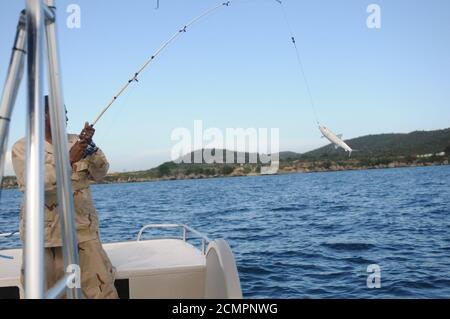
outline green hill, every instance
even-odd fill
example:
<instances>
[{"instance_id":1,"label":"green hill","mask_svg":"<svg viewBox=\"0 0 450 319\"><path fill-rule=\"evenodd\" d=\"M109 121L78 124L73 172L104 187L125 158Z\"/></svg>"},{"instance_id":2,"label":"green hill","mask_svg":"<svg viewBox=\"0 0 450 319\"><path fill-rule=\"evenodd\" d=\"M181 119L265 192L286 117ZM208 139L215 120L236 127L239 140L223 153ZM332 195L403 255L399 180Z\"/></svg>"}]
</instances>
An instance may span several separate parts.
<instances>
[{"instance_id":1,"label":"green hill","mask_svg":"<svg viewBox=\"0 0 450 319\"><path fill-rule=\"evenodd\" d=\"M387 134L369 135L344 141L357 152L352 153L352 158L385 157L415 157L422 154L433 154L443 152L450 153L450 128L446 129L431 131L415 131L410 133L404 134L395 133ZM329 145L303 154L298 158L309 159L321 159L325 158L334 159L344 159L348 155L341 149L335 149L333 145Z\"/></svg>"},{"instance_id":2,"label":"green hill","mask_svg":"<svg viewBox=\"0 0 450 319\"><path fill-rule=\"evenodd\" d=\"M352 139L346 140L349 145L358 152L353 153L351 158L348 158L348 154L341 149L336 149L331 144L303 154L288 151L279 153L280 163L280 172L305 172L373 168L396 167L403 166L443 164L448 163L450 151L450 128L436 131L418 131L406 134L387 134L369 135ZM126 173L112 174L107 177L107 182L120 181L139 181L157 179L203 178L221 176L231 176L256 175L260 173L262 165L259 161L259 155L239 152L231 152L235 161L231 164L210 163L193 163L195 157L201 158L202 149L187 154L174 162L166 162L157 167L146 171ZM257 156L258 163L248 163L251 155ZM226 158L226 150L213 150L212 155L222 151L224 161ZM238 157L245 158L244 163L235 163ZM417 155L434 154L425 158L417 157ZM446 152L446 156L435 156L436 153Z\"/></svg>"},{"instance_id":3,"label":"green hill","mask_svg":"<svg viewBox=\"0 0 450 319\"><path fill-rule=\"evenodd\" d=\"M379 168L413 166L436 165L448 164L450 160L450 128L441 130L429 131L417 131L406 134L387 134L369 135L347 140L346 143L355 150L351 158L341 149L335 149L331 144L303 154L288 151L279 153L280 165L278 173L328 171ZM260 174L262 165L259 160L259 154L253 154L238 152L230 152L234 163L205 163L192 163L195 157L199 158L203 150L197 150L180 158L184 163L169 161L149 170L134 172L108 174L105 179L105 183L128 182L139 182L153 180L203 178L223 176L235 176L256 175ZM3 181L3 187L7 188L16 187L15 177L6 177ZM226 158L226 150L213 150L212 155L222 151L224 162ZM249 163L249 159L257 158L257 163ZM244 163L236 163L238 158L244 159Z\"/></svg>"}]
</instances>

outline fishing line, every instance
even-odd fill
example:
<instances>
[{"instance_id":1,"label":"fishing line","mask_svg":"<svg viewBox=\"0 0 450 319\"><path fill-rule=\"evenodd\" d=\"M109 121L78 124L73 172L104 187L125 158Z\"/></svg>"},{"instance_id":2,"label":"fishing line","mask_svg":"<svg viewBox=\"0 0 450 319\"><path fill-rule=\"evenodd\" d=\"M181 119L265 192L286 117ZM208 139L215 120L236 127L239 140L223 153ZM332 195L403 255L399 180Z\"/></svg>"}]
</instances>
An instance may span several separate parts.
<instances>
[{"instance_id":1,"label":"fishing line","mask_svg":"<svg viewBox=\"0 0 450 319\"><path fill-rule=\"evenodd\" d=\"M188 28L203 18L222 8L230 6L233 1L226 1L207 10L186 24L156 50L153 54L123 86L113 97L104 109L100 113L92 123L91 125L95 126L105 113L127 89L133 82L138 82L138 77L144 69L146 69L155 59L159 55L171 44L188 31ZM287 15L283 2L280 0L274 0L279 4L286 24L290 34L292 43L295 49L297 62L299 67L298 69L301 77L304 81L309 99L310 105L314 115L315 120L319 125L317 110L310 86L301 57L300 51L297 45L295 36Z\"/></svg>"},{"instance_id":2,"label":"fishing line","mask_svg":"<svg viewBox=\"0 0 450 319\"><path fill-rule=\"evenodd\" d=\"M161 52L182 35L187 32L189 27L201 19L211 14L221 8L228 7L233 1L226 1L209 9L186 24L180 29L171 37L159 48L152 55L140 68L122 87L118 92L111 100L92 123L91 125L94 127L104 114L133 82L138 82L138 77L142 71L154 61L154 60Z\"/></svg>"},{"instance_id":3,"label":"fishing line","mask_svg":"<svg viewBox=\"0 0 450 319\"><path fill-rule=\"evenodd\" d=\"M309 82L307 78L303 63L301 58L300 51L297 45L293 30L289 21L286 10L282 1L280 0L275 0L280 6L283 16L291 37L291 41L293 44L296 54L297 62L299 66L298 71L299 69L300 76L303 78L309 98L311 108L313 112L316 121L319 126L319 122L316 107L310 87Z\"/></svg>"}]
</instances>

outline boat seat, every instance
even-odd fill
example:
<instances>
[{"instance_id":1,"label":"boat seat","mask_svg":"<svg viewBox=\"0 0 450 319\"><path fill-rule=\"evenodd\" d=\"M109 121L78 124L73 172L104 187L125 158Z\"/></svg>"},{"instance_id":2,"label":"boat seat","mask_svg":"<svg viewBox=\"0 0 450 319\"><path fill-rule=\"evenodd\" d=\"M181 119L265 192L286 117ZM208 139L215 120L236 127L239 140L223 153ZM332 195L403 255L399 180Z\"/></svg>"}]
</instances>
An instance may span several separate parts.
<instances>
[{"instance_id":1,"label":"boat seat","mask_svg":"<svg viewBox=\"0 0 450 319\"><path fill-rule=\"evenodd\" d=\"M196 299L205 297L206 263L206 258L198 249L180 239L156 239L152 240L105 244L104 248L110 258L113 265L116 269L116 280L119 284L117 290L128 288L129 296L118 291L122 298L180 298L184 299L189 298ZM123 284L122 280L128 281Z\"/></svg>"}]
</instances>

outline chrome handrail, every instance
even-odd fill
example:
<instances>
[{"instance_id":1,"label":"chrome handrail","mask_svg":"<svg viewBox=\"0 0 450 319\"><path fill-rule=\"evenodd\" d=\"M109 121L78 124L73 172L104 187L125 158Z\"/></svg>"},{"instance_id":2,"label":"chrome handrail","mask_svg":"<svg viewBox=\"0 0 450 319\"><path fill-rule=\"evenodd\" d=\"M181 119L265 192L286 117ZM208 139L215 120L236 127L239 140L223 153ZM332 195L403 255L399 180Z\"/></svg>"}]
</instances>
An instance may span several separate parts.
<instances>
[{"instance_id":1,"label":"chrome handrail","mask_svg":"<svg viewBox=\"0 0 450 319\"><path fill-rule=\"evenodd\" d=\"M67 287L67 282L70 277L68 274L66 274L50 289L46 292L45 298L48 299L55 299L60 298L66 293Z\"/></svg>"},{"instance_id":2,"label":"chrome handrail","mask_svg":"<svg viewBox=\"0 0 450 319\"><path fill-rule=\"evenodd\" d=\"M26 55L27 91L27 124L26 145L25 190L25 232L24 246L25 298L37 299L45 297L44 226L44 218L45 214L44 205L45 188L44 151L44 100L43 96L44 82L44 55L47 59L47 73L49 93L49 109L52 132L56 169L58 209L61 223L61 235L63 243L63 254L65 266L73 264L79 264L71 176L71 169L69 159L64 109L56 32L55 5L55 0L26 0L26 10L22 11L18 26L4 90L0 103L0 173L4 163L10 119L21 79L24 72L23 68ZM81 298L81 289L67 289L67 298ZM8 237L15 234L9 233L0 237Z\"/></svg>"},{"instance_id":3,"label":"chrome handrail","mask_svg":"<svg viewBox=\"0 0 450 319\"><path fill-rule=\"evenodd\" d=\"M74 279L73 278L71 274L65 274L51 289L47 290L45 297L45 299L54 299L61 298L65 295L67 294L67 290L68 282L69 282ZM85 294L81 290L80 293L80 299L87 299Z\"/></svg>"},{"instance_id":4,"label":"chrome handrail","mask_svg":"<svg viewBox=\"0 0 450 319\"><path fill-rule=\"evenodd\" d=\"M44 192L45 168L44 145L45 131L44 108L44 99L43 95L44 85L43 81L44 63L44 17L42 2L38 0L26 0L27 63L26 67L27 79L27 120L26 143L25 183L26 187L24 198L25 216L24 261L24 283L26 299L42 299L45 295L44 227Z\"/></svg>"},{"instance_id":5,"label":"chrome handrail","mask_svg":"<svg viewBox=\"0 0 450 319\"><path fill-rule=\"evenodd\" d=\"M47 56L47 68L49 93L49 105L51 129L54 151L54 158L57 187L57 194L58 210L60 221L63 257L65 269L70 265L79 265L78 246L76 227L75 213L72 184L72 170L69 158L69 149L67 140L66 123L66 119L62 88L61 69L59 61L58 42L57 40L56 23L54 19L51 23L45 23L46 50ZM77 299L81 298L81 289L67 289L67 297L70 299ZM55 0L44 0L45 6L56 16Z\"/></svg>"},{"instance_id":6,"label":"chrome handrail","mask_svg":"<svg viewBox=\"0 0 450 319\"><path fill-rule=\"evenodd\" d=\"M182 236L181 239L185 242L186 242L188 238L187 236L188 232L195 234L197 237L201 239L202 243L201 250L203 254L205 254L206 246L211 241L207 236L188 226L183 224L149 224L144 226L140 229L140 230L137 237L137 241L141 241L141 239L143 232L147 229L166 228L164 229L171 228L181 228L182 232Z\"/></svg>"}]
</instances>

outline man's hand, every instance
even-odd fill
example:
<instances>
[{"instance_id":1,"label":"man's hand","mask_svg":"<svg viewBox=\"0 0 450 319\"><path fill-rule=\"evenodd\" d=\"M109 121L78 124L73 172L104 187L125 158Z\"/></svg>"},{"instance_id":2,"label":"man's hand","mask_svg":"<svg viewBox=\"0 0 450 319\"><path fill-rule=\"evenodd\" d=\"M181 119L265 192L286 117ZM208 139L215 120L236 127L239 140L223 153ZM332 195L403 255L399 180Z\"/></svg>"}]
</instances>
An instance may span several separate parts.
<instances>
[{"instance_id":1,"label":"man's hand","mask_svg":"<svg viewBox=\"0 0 450 319\"><path fill-rule=\"evenodd\" d=\"M73 164L79 161L84 158L88 155L95 153L98 149L93 142L92 139L94 135L95 131L94 127L87 122L85 122L85 125L79 136L79 140L74 144L70 150L70 163L73 168Z\"/></svg>"},{"instance_id":2,"label":"man's hand","mask_svg":"<svg viewBox=\"0 0 450 319\"><path fill-rule=\"evenodd\" d=\"M70 150L70 154L69 152L70 158L70 163L73 168L73 164L74 164L79 161L84 157L85 153L84 154L86 147L87 149L88 143L84 140L79 140L74 144Z\"/></svg>"},{"instance_id":3,"label":"man's hand","mask_svg":"<svg viewBox=\"0 0 450 319\"><path fill-rule=\"evenodd\" d=\"M85 124L84 128L80 134L79 136L80 140L84 141L89 144L90 143L92 142L92 139L94 135L95 131L94 127L92 126L87 122L85 122Z\"/></svg>"}]
</instances>

